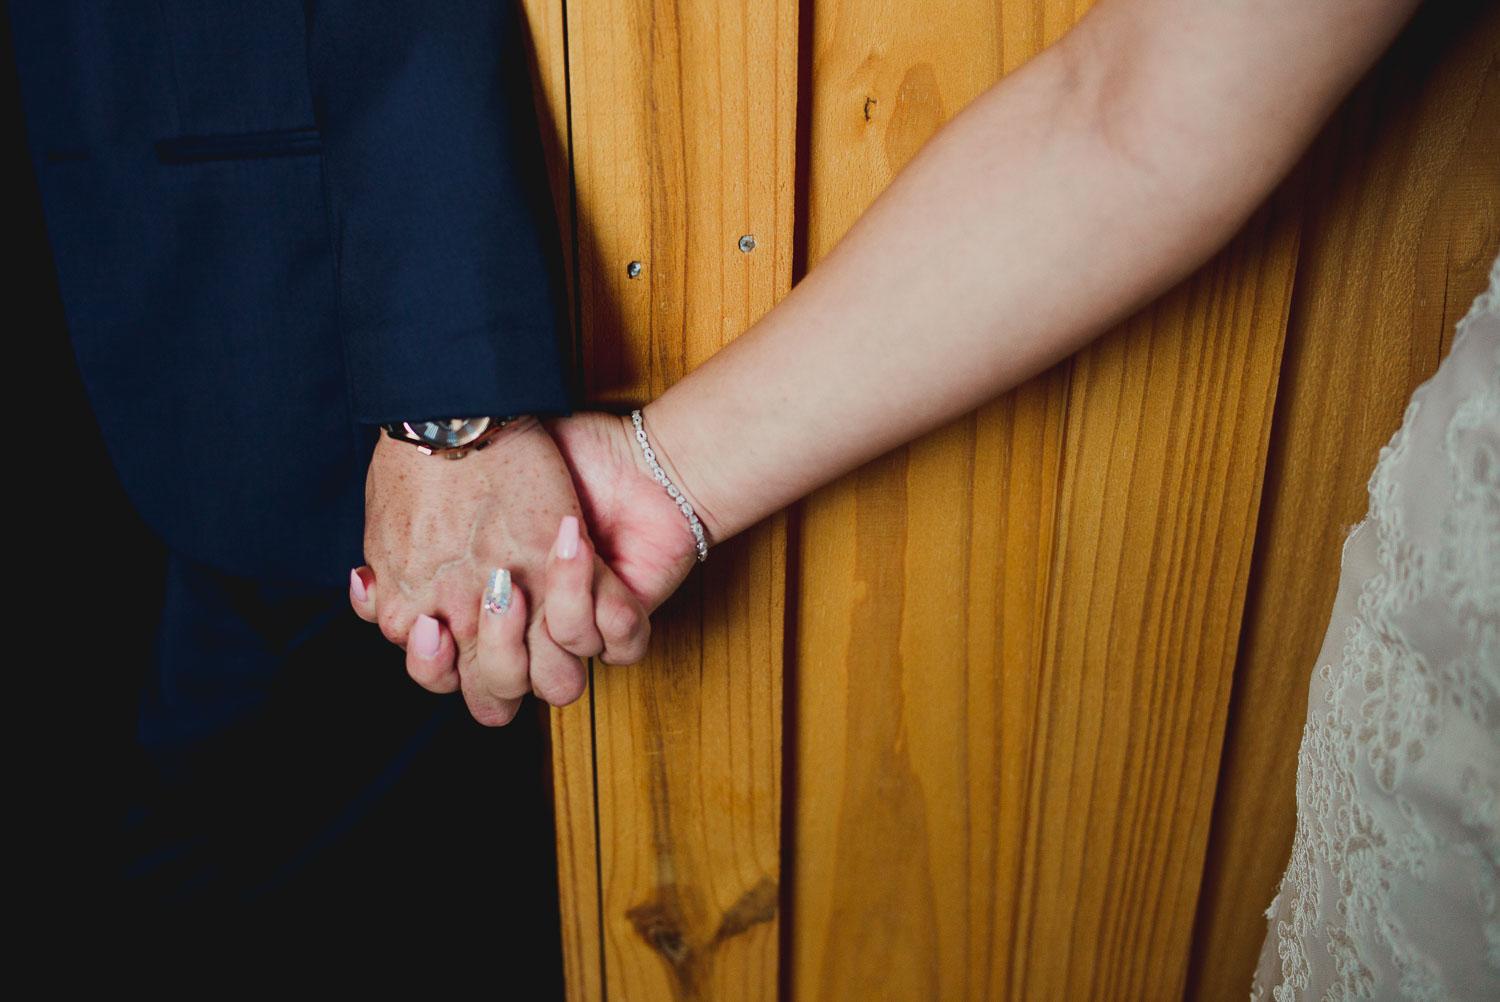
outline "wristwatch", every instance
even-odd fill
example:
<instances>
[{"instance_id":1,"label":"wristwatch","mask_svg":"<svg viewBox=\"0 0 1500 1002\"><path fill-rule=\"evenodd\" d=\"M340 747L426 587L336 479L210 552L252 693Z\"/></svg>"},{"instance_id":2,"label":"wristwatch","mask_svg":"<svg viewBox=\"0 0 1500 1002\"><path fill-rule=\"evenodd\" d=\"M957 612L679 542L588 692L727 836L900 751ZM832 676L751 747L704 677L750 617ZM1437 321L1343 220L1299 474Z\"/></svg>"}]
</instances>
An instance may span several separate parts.
<instances>
[{"instance_id":1,"label":"wristwatch","mask_svg":"<svg viewBox=\"0 0 1500 1002\"><path fill-rule=\"evenodd\" d=\"M412 444L423 454L441 456L448 459L460 459L487 446L505 426L519 419L519 414L505 417L486 417L439 419L393 423L382 425L387 435L393 439Z\"/></svg>"}]
</instances>

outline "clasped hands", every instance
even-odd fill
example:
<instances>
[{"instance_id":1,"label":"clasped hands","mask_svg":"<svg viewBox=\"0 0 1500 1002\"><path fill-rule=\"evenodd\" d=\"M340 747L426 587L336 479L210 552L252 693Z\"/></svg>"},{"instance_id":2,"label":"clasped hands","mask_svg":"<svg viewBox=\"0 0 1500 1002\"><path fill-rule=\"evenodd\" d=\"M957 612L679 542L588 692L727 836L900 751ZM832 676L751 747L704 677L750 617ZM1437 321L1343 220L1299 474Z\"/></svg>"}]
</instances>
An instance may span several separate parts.
<instances>
[{"instance_id":1,"label":"clasped hands","mask_svg":"<svg viewBox=\"0 0 1500 1002\"><path fill-rule=\"evenodd\" d=\"M644 657L649 636L649 614L681 583L694 563L693 541L684 518L644 464L626 419L592 412L548 423L527 417L505 428L487 448L454 461L438 458L382 436L371 463L366 488L365 558L369 563L351 572L350 600L356 613L405 650L408 673L417 683L434 692L461 691L475 720L491 726L510 722L527 691L558 707L579 698L587 682L582 659L596 657L608 664L630 664ZM493 571L503 568L511 575L510 603L503 611L484 603Z\"/></svg>"}]
</instances>

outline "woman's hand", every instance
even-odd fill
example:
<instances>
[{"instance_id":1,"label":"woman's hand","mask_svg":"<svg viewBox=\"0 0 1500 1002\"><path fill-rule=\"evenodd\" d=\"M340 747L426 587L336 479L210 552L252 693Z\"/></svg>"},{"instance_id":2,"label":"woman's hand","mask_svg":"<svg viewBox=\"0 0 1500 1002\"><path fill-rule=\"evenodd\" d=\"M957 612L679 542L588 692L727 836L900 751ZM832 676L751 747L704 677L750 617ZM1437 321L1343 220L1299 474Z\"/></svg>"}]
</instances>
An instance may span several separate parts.
<instances>
[{"instance_id":1,"label":"woman's hand","mask_svg":"<svg viewBox=\"0 0 1500 1002\"><path fill-rule=\"evenodd\" d=\"M694 542L681 511L652 476L627 419L598 413L586 413L551 422L548 429L569 470L589 532L583 532L577 516L562 517L538 587L547 642L580 659L594 657L607 664L631 664L645 657L649 636L648 611L653 610L683 582L695 561ZM525 635L526 599L517 588L507 610L481 607L472 664L477 675L491 680L494 690L507 694L523 692L527 684L527 646L539 643ZM541 693L535 658L531 659L531 686Z\"/></svg>"},{"instance_id":2,"label":"woman's hand","mask_svg":"<svg viewBox=\"0 0 1500 1002\"><path fill-rule=\"evenodd\" d=\"M694 542L681 511L652 476L627 419L598 413L584 413L550 423L549 431L570 471L589 532L581 532L577 517L562 518L543 576L543 620L549 641L577 658L597 657L606 664L632 664L645 656L649 634L648 615L684 581L695 560ZM514 689L518 667L526 664L520 629L503 616L485 615L477 636L476 662Z\"/></svg>"},{"instance_id":3,"label":"woman's hand","mask_svg":"<svg viewBox=\"0 0 1500 1002\"><path fill-rule=\"evenodd\" d=\"M351 576L350 597L354 610L407 652L408 672L421 686L439 692L462 691L475 719L492 726L509 722L527 690L554 705L565 705L581 695L587 680L580 657L640 658L646 645L647 616L632 592L601 564L597 568L580 528L570 472L546 430L533 418L511 427L487 449L455 462L423 455L411 446L382 439L370 467L365 552L371 566L357 568ZM508 609L487 608L487 585L497 567L509 571L512 599ZM576 565L586 571L589 627L579 625ZM552 609L548 602L555 593L566 604ZM554 640L548 629L569 641L567 647ZM596 615L605 626L592 628ZM558 558L569 552L585 557Z\"/></svg>"},{"instance_id":4,"label":"woman's hand","mask_svg":"<svg viewBox=\"0 0 1500 1002\"><path fill-rule=\"evenodd\" d=\"M649 613L659 606L685 580L695 561L694 541L682 512L654 478L639 446L629 418L599 413L582 413L549 423L549 429L572 475L578 499L599 557L620 578ZM660 458L665 466L670 459L662 454Z\"/></svg>"}]
</instances>

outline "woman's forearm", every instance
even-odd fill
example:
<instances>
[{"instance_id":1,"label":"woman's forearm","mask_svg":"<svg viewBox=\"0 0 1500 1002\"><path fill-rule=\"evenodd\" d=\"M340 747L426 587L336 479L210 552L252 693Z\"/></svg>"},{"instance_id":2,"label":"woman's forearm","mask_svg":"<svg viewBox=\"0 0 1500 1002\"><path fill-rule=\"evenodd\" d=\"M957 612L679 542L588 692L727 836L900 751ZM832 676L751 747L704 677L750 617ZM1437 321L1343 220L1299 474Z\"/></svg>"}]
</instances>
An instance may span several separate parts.
<instances>
[{"instance_id":1,"label":"woman's forearm","mask_svg":"<svg viewBox=\"0 0 1500 1002\"><path fill-rule=\"evenodd\" d=\"M1413 6L1410 0L1280 0L1206 5L1174 0L1104 1L1070 35L982 95L936 135L818 266L751 330L676 385L646 410L648 430L676 479L696 502L712 539L730 536L842 473L989 400L1070 353L1186 274L1226 241L1290 166L1335 102L1395 33Z\"/></svg>"}]
</instances>

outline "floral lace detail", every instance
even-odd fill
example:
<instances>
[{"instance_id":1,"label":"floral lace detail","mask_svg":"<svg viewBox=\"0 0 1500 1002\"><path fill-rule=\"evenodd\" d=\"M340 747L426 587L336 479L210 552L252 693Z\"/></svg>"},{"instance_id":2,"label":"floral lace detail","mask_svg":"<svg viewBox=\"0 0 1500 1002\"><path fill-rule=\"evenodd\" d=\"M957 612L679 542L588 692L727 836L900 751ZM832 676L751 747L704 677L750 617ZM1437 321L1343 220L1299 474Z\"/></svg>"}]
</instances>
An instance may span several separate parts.
<instances>
[{"instance_id":1,"label":"floral lace detail","mask_svg":"<svg viewBox=\"0 0 1500 1002\"><path fill-rule=\"evenodd\" d=\"M1382 452L1369 484L1369 516L1346 541L1344 582L1314 680L1297 773L1298 818L1292 855L1279 893L1267 913L1272 925L1251 999L1296 1000L1500 998L1500 599L1500 266L1491 268L1490 287L1461 323L1452 353L1436 377L1415 394L1399 430Z\"/></svg>"}]
</instances>

